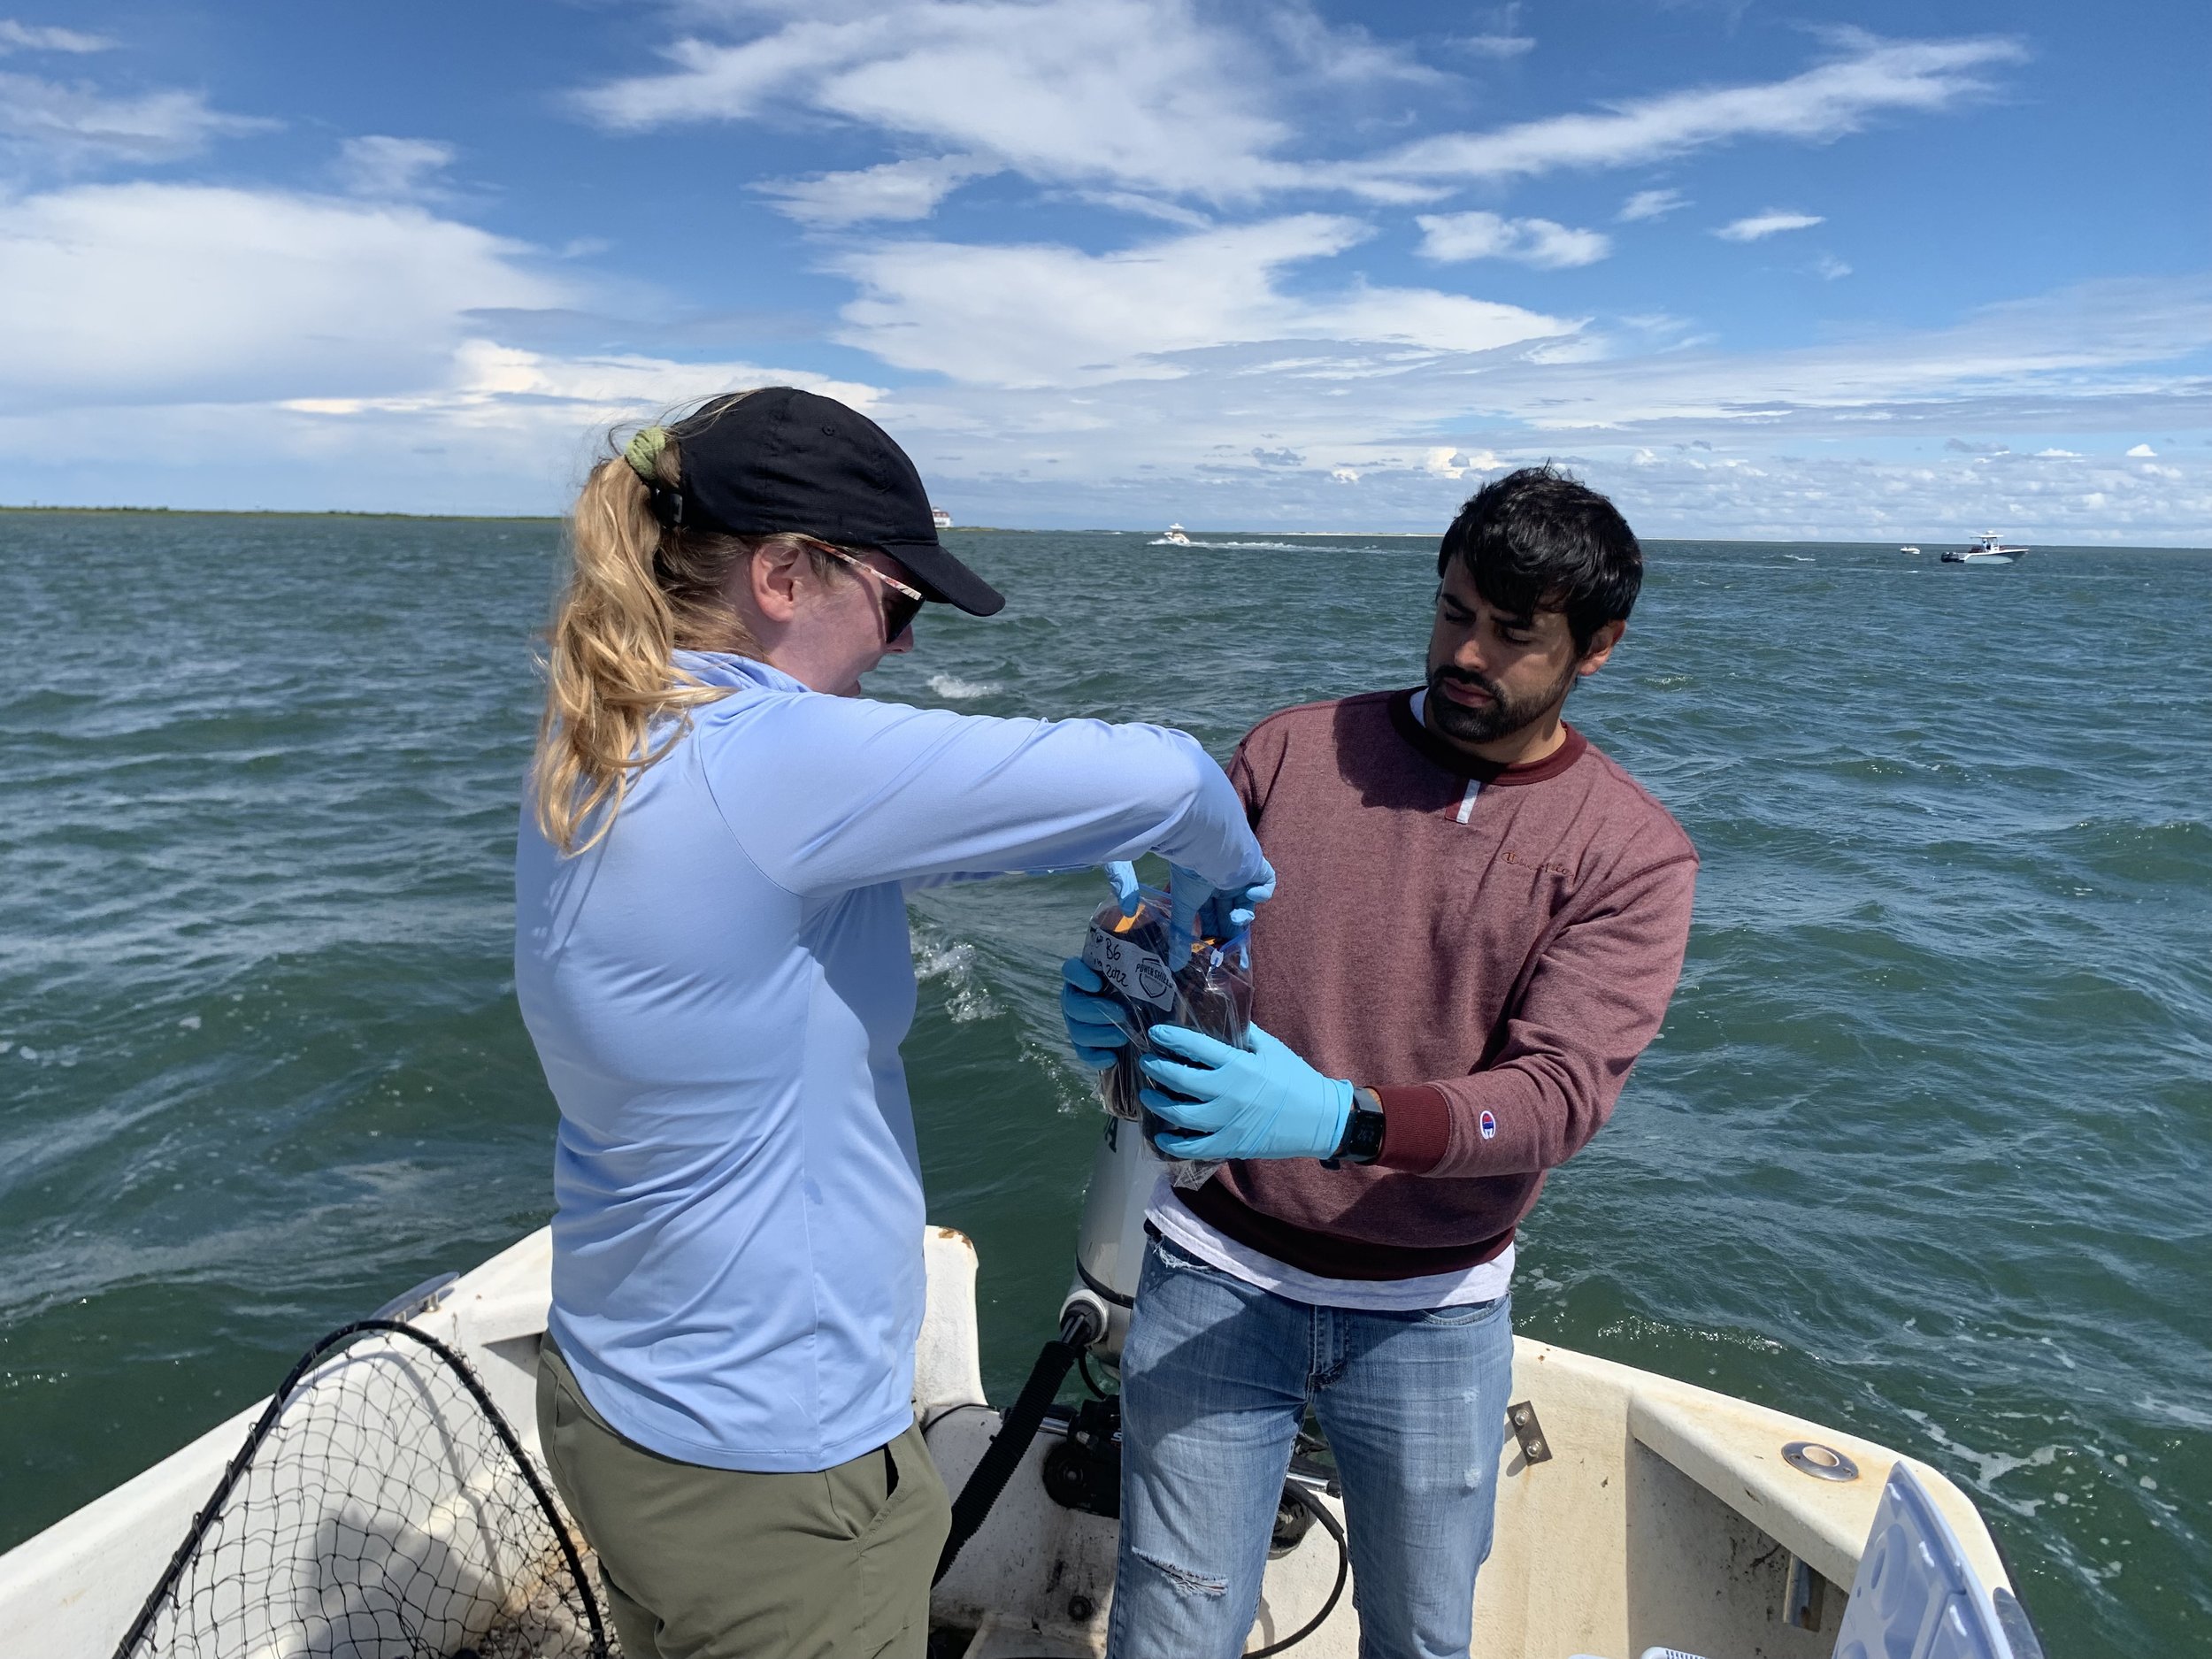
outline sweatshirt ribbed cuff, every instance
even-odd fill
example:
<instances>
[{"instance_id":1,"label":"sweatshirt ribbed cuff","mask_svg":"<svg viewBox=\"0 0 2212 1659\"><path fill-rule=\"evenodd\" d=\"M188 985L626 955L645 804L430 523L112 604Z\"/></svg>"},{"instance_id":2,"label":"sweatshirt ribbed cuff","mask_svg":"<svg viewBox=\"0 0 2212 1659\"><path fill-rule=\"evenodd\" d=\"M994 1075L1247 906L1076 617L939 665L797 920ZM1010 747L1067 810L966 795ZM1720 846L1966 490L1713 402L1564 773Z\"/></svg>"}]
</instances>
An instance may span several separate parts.
<instances>
[{"instance_id":1,"label":"sweatshirt ribbed cuff","mask_svg":"<svg viewBox=\"0 0 2212 1659\"><path fill-rule=\"evenodd\" d=\"M1374 1164L1379 1167L1425 1174L1442 1162L1449 1148L1451 1121L1448 1099L1440 1089L1428 1085L1374 1089L1385 1118L1384 1141Z\"/></svg>"}]
</instances>

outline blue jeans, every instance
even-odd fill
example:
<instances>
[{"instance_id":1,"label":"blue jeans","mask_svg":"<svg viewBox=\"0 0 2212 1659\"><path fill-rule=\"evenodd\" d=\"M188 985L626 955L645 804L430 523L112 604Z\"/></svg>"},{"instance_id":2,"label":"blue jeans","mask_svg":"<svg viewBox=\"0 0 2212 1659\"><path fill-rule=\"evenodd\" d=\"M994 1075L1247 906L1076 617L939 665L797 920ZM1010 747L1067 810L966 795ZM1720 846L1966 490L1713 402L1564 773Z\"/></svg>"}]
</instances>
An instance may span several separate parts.
<instances>
[{"instance_id":1,"label":"blue jeans","mask_svg":"<svg viewBox=\"0 0 2212 1659\"><path fill-rule=\"evenodd\" d=\"M1109 1659L1235 1659L1255 1620L1273 1520L1297 1433L1310 1401L1335 1456L1344 1495L1363 1659L1466 1659L1476 1575L1490 1548L1495 1487L1511 1381L1510 1300L1402 1314L1315 1307L1280 1297L1190 1258L1156 1237L1148 1251L1123 1362L1123 1511Z\"/></svg>"}]
</instances>

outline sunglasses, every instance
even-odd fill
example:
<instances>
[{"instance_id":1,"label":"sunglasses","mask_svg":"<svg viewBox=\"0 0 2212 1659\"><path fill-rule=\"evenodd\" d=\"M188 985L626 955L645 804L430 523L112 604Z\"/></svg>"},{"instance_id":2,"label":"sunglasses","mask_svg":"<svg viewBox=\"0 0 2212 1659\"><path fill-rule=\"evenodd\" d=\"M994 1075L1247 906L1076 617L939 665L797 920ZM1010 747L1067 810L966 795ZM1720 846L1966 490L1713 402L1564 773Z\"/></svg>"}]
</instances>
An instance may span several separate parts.
<instances>
[{"instance_id":1,"label":"sunglasses","mask_svg":"<svg viewBox=\"0 0 2212 1659\"><path fill-rule=\"evenodd\" d=\"M873 579L881 588L880 614L886 644L895 641L911 626L926 598L919 589L890 577L853 554L826 542L810 543L823 552Z\"/></svg>"}]
</instances>

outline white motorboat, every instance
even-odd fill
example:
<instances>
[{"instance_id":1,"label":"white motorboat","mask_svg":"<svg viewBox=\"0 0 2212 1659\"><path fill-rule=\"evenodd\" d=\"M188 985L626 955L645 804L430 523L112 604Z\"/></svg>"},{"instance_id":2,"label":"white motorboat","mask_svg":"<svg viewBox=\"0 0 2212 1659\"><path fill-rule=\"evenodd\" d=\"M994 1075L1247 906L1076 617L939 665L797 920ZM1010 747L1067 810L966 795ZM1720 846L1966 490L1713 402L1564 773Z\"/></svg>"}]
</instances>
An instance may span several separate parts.
<instances>
[{"instance_id":1,"label":"white motorboat","mask_svg":"<svg viewBox=\"0 0 2212 1659\"><path fill-rule=\"evenodd\" d=\"M1916 545L1906 544L1901 547L1900 551L1904 554L1917 557L1922 554L1922 549Z\"/></svg>"},{"instance_id":2,"label":"white motorboat","mask_svg":"<svg viewBox=\"0 0 2212 1659\"><path fill-rule=\"evenodd\" d=\"M932 508L933 527L939 530L942 530L953 527L954 521L949 511L940 508Z\"/></svg>"},{"instance_id":3,"label":"white motorboat","mask_svg":"<svg viewBox=\"0 0 2212 1659\"><path fill-rule=\"evenodd\" d=\"M1968 548L1946 550L1941 557L1941 562L1970 565L2012 565L2026 556L2030 549L2004 545L1998 533L1989 532L1979 535Z\"/></svg>"},{"instance_id":4,"label":"white motorboat","mask_svg":"<svg viewBox=\"0 0 2212 1659\"><path fill-rule=\"evenodd\" d=\"M1179 523L1171 523L1159 540L1165 544L1179 546L1188 546L1193 545L1185 529Z\"/></svg>"},{"instance_id":5,"label":"white motorboat","mask_svg":"<svg viewBox=\"0 0 2212 1659\"><path fill-rule=\"evenodd\" d=\"M313 1348L281 1389L0 1558L0 1649L28 1656L611 1654L585 1548L537 1471L534 1385L549 1299L550 1235L541 1229L460 1278L419 1286L372 1323ZM1689 1384L1528 1339L1518 1339L1496 1509L1496 1540L1475 1601L1474 1659L2042 1659L1994 1543L1970 1498L1937 1471L1855 1435ZM960 1515L979 1465L1005 1484L933 1594L931 1653L984 1659L1102 1655L1117 1542L1118 1441L1109 1396L1037 1419L1075 1349L1050 1345L1020 1403L1003 1415L987 1402L979 1370L974 1247L956 1231L931 1227L924 1237L928 1301L917 1354L914 1405ZM1294 1651L1299 1659L1352 1659L1359 1647L1340 1502L1325 1463L1294 1462L1248 1653ZM1140 1137L1109 1127L1100 1148L1061 1333L1109 1365L1117 1358L1154 1171ZM541 1520L526 1540L500 1520L519 1506ZM472 1414L499 1427L496 1437L456 1421Z\"/></svg>"}]
</instances>

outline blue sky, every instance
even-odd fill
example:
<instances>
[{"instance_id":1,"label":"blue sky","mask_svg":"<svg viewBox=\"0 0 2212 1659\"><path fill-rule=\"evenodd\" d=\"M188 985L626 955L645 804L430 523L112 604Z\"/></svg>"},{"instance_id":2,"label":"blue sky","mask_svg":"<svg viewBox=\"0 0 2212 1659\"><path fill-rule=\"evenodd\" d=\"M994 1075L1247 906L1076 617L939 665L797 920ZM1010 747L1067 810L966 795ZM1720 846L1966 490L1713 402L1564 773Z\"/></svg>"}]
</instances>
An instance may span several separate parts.
<instances>
[{"instance_id":1,"label":"blue sky","mask_svg":"<svg viewBox=\"0 0 2212 1659\"><path fill-rule=\"evenodd\" d=\"M912 451L939 502L967 523L1435 529L1483 475L1548 456L1615 494L1646 534L1945 540L1989 526L2041 541L2212 544L2212 8L2199 4L1799 4L1668 0L1369 6L1142 0L691 0L679 4L122 4L0 8L0 501L457 511L557 511L610 425L734 385L794 380L864 406Z\"/></svg>"}]
</instances>

